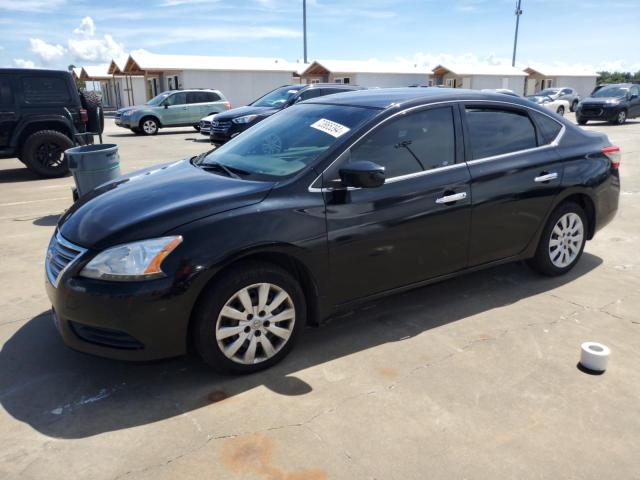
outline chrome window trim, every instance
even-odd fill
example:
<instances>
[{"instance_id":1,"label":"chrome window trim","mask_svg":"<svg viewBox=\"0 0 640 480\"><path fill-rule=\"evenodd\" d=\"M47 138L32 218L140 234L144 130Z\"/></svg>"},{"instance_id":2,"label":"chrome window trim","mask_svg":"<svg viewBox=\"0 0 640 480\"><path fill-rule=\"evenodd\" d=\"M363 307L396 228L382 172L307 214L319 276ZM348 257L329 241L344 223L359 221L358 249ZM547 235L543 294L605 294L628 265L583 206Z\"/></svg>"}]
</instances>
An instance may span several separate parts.
<instances>
[{"instance_id":1,"label":"chrome window trim","mask_svg":"<svg viewBox=\"0 0 640 480\"><path fill-rule=\"evenodd\" d=\"M424 171L388 178L382 186L388 183L393 183L400 181L457 167L471 165L488 161L498 160L506 157L554 147L558 146L566 130L566 125L551 116L547 113L525 105L499 100L484 99L480 100L450 100L432 103L411 107L396 113L384 119L362 134L339 154L311 183L308 187L308 191L312 193L320 193L336 190L332 187L312 187L316 182L321 179L322 175L336 163L344 153L349 150L364 137L380 126L396 117L419 109L428 108L435 105L444 105L466 103L485 103L502 104L533 111L543 115L555 122L561 125L561 129L555 139L550 143L532 148L468 161ZM348 187L346 191L361 190L357 187Z\"/></svg>"},{"instance_id":2,"label":"chrome window trim","mask_svg":"<svg viewBox=\"0 0 640 480\"><path fill-rule=\"evenodd\" d=\"M55 237L56 241L65 247L78 252L78 255L69 262L59 273L56 278L50 270L49 265L50 264L48 255L49 253L49 248L47 248L47 254L45 260L45 269L49 280L54 287L57 288L59 281L67 270L81 258L87 251L87 249L74 244L68 241L56 230Z\"/></svg>"}]
</instances>

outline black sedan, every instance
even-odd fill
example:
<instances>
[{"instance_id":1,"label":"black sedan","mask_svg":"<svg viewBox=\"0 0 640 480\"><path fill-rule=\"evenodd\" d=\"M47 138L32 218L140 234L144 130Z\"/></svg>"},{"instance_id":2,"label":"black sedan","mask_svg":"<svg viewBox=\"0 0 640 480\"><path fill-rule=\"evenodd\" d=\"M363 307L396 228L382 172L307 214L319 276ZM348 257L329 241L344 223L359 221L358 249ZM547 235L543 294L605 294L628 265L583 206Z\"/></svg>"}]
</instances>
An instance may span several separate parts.
<instances>
[{"instance_id":1,"label":"black sedan","mask_svg":"<svg viewBox=\"0 0 640 480\"><path fill-rule=\"evenodd\" d=\"M586 241L613 218L618 208L620 151L604 135L587 132L521 98L463 90L406 88L350 92L300 103L276 114L220 148L194 158L166 164L125 176L88 194L63 215L50 244L46 260L46 289L53 305L55 322L66 344L77 350L120 359L147 360L184 354L190 345L215 369L230 372L254 372L283 359L308 324L318 324L331 315L372 298L415 287L477 269L522 259L545 275L563 275L578 263Z\"/></svg>"}]
</instances>

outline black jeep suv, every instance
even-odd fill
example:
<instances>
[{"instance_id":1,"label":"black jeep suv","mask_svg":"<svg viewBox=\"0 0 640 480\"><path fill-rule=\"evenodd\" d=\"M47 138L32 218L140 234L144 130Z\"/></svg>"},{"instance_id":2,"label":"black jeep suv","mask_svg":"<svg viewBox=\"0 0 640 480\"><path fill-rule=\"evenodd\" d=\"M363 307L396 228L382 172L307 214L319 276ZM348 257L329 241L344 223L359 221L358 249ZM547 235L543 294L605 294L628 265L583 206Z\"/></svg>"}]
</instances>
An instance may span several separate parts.
<instances>
[{"instance_id":1,"label":"black jeep suv","mask_svg":"<svg viewBox=\"0 0 640 480\"><path fill-rule=\"evenodd\" d=\"M576 120L580 125L584 125L590 120L603 120L611 123L620 125L625 123L628 118L633 118L640 117L640 85L628 83L610 84L594 90L589 97L584 99L580 102L576 111Z\"/></svg>"},{"instance_id":2,"label":"black jeep suv","mask_svg":"<svg viewBox=\"0 0 640 480\"><path fill-rule=\"evenodd\" d=\"M24 69L0 69L0 158L18 157L28 168L40 176L49 178L64 176L68 171L68 166L63 154L66 149L85 141L81 134L86 132L89 119L87 108L91 108L78 91L70 73L65 71Z\"/></svg>"}]
</instances>

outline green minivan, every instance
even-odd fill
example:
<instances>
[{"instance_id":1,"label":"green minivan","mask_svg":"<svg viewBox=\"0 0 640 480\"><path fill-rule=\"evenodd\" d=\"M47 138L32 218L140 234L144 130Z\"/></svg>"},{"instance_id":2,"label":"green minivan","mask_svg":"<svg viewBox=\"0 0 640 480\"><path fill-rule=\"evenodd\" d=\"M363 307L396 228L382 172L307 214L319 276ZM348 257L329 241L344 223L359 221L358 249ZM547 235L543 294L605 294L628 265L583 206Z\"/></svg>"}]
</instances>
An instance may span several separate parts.
<instances>
[{"instance_id":1,"label":"green minivan","mask_svg":"<svg viewBox=\"0 0 640 480\"><path fill-rule=\"evenodd\" d=\"M159 128L168 127L193 126L197 130L201 118L230 109L231 105L219 90L194 89L192 90L173 90L164 92L153 98L143 105L123 108L118 110L115 115L115 124L121 127L129 129L137 134L152 135L157 134Z\"/></svg>"}]
</instances>

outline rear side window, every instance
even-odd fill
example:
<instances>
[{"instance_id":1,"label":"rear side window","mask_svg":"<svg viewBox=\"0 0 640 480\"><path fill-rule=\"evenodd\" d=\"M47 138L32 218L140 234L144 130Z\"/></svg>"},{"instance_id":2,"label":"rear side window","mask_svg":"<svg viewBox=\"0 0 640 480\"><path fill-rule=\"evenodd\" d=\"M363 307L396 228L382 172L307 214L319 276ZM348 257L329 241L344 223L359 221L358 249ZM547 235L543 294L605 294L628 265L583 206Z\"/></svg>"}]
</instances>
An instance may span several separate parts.
<instances>
[{"instance_id":1,"label":"rear side window","mask_svg":"<svg viewBox=\"0 0 640 480\"><path fill-rule=\"evenodd\" d=\"M186 93L182 92L178 93L176 93L170 96L165 100L166 104L171 106L176 105L182 105L187 103L186 97Z\"/></svg>"},{"instance_id":2,"label":"rear side window","mask_svg":"<svg viewBox=\"0 0 640 480\"><path fill-rule=\"evenodd\" d=\"M321 96L321 89L314 88L303 91L300 95L298 101L302 101Z\"/></svg>"},{"instance_id":3,"label":"rear side window","mask_svg":"<svg viewBox=\"0 0 640 480\"><path fill-rule=\"evenodd\" d=\"M6 77L0 77L0 105L7 106L14 104L14 97L11 85L10 79Z\"/></svg>"},{"instance_id":4,"label":"rear side window","mask_svg":"<svg viewBox=\"0 0 640 480\"><path fill-rule=\"evenodd\" d=\"M450 165L455 163L455 139L453 113L451 107L442 107L408 114L385 124L376 130L351 150L350 162L368 160L385 167L386 178L390 178L437 168Z\"/></svg>"},{"instance_id":5,"label":"rear side window","mask_svg":"<svg viewBox=\"0 0 640 480\"><path fill-rule=\"evenodd\" d=\"M22 86L24 101L31 104L62 103L66 103L70 101L70 97L66 81L60 77L55 77L35 76L33 77L26 77L22 78Z\"/></svg>"},{"instance_id":6,"label":"rear side window","mask_svg":"<svg viewBox=\"0 0 640 480\"><path fill-rule=\"evenodd\" d=\"M469 141L471 148L471 159L478 159L515 152L537 147L536 131L533 124L525 112L514 110L507 110L496 108L482 108L466 106L466 116L469 133Z\"/></svg>"},{"instance_id":7,"label":"rear side window","mask_svg":"<svg viewBox=\"0 0 640 480\"><path fill-rule=\"evenodd\" d=\"M537 112L531 112L532 115L540 131L543 140L543 144L547 144L552 143L556 139L562 128L561 124L545 115L541 114Z\"/></svg>"}]
</instances>

